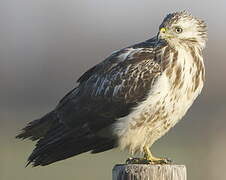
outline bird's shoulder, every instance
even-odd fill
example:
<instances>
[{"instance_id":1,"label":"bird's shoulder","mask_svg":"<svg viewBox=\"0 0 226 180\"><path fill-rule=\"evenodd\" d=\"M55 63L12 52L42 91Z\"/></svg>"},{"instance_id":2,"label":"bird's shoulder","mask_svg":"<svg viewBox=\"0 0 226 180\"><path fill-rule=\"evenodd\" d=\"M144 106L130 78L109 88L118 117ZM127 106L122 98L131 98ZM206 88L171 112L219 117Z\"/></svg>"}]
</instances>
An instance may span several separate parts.
<instances>
[{"instance_id":1,"label":"bird's shoulder","mask_svg":"<svg viewBox=\"0 0 226 180\"><path fill-rule=\"evenodd\" d=\"M84 73L77 81L78 83L82 83L86 81L91 77L94 75L98 75L99 76L103 75L107 72L112 71L114 71L114 69L118 69L120 66L120 69L127 68L129 67L127 66L140 65L140 66L143 64L147 61L152 62L153 67L152 68L156 68L161 65L160 63L160 59L156 58L156 51L164 47L165 45L164 43L158 42L157 44L157 40L155 36L154 38L148 40L116 51L112 52L110 56L100 63L94 66ZM148 67L151 68L150 66Z\"/></svg>"},{"instance_id":2,"label":"bird's shoulder","mask_svg":"<svg viewBox=\"0 0 226 180\"><path fill-rule=\"evenodd\" d=\"M161 74L162 70L161 60L157 56L156 52L165 46L165 44L157 42L157 38L152 38L152 39L130 46L114 52L102 62L96 65L84 73L77 81L79 83L77 87L66 95L60 102L61 104L71 99L73 99L79 96L90 100L94 99L95 103L97 99L102 101L102 100L110 102L115 101L122 103L132 103L141 101L145 96L152 86L155 79Z\"/></svg>"}]
</instances>

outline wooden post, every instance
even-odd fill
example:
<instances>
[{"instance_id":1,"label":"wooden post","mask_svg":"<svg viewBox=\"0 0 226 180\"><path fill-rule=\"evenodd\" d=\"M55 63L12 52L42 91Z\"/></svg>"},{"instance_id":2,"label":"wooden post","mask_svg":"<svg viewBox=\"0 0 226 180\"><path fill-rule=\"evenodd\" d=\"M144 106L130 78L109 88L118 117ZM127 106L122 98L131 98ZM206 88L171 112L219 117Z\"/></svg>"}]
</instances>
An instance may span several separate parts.
<instances>
[{"instance_id":1,"label":"wooden post","mask_svg":"<svg viewBox=\"0 0 226 180\"><path fill-rule=\"evenodd\" d=\"M156 165L136 164L123 164L121 165L115 165L113 169L113 180L185 180L187 179L186 174L186 167L183 165Z\"/></svg>"}]
</instances>

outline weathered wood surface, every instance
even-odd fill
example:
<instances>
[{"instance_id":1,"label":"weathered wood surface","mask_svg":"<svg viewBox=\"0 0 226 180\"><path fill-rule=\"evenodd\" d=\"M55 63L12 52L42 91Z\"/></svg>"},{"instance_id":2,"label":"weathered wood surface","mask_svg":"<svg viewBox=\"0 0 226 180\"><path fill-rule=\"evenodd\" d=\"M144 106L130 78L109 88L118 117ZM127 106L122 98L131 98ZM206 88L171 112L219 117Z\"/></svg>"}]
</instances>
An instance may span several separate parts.
<instances>
[{"instance_id":1,"label":"weathered wood surface","mask_svg":"<svg viewBox=\"0 0 226 180\"><path fill-rule=\"evenodd\" d=\"M155 165L135 164L123 164L121 165L115 165L113 169L113 180L186 180L187 178L186 171L186 167L183 165Z\"/></svg>"}]
</instances>

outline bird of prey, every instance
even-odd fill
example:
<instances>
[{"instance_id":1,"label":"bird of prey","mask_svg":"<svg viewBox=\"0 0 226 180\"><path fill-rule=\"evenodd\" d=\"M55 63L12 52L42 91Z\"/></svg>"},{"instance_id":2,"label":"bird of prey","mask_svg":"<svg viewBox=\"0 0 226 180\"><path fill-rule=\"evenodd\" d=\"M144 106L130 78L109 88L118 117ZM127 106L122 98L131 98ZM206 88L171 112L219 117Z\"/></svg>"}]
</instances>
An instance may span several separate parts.
<instances>
[{"instance_id":1,"label":"bird of prey","mask_svg":"<svg viewBox=\"0 0 226 180\"><path fill-rule=\"evenodd\" d=\"M205 76L204 66L202 52L205 46L207 39L207 27L203 20L199 19L184 11L167 14L159 28L158 34L154 37L145 41L122 49L114 52L102 62L96 65L84 73L77 81L77 86L62 98L53 110L42 117L29 123L16 138L38 140L35 148L28 159L28 164L31 163L35 166L40 165L44 166L85 152L98 153L117 147L123 150L127 150L131 155L142 154L144 159L149 162L155 164L167 162L165 158L157 158L153 156L150 150L151 145L171 129L186 113L189 108L200 93L203 87Z\"/></svg>"}]
</instances>

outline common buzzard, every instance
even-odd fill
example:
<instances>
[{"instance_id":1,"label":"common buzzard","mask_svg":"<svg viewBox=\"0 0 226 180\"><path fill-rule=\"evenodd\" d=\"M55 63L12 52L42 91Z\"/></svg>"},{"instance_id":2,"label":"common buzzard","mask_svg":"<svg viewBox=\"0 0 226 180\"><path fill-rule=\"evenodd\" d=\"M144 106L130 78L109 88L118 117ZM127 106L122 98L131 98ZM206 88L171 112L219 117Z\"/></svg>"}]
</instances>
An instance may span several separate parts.
<instances>
[{"instance_id":1,"label":"common buzzard","mask_svg":"<svg viewBox=\"0 0 226 180\"><path fill-rule=\"evenodd\" d=\"M207 39L207 33L206 24L201 20L183 11L169 14L164 19L156 36L146 41L127 47L113 53L102 62L96 65L83 74L78 80L78 85L65 96L58 104L55 109L40 118L29 123L16 138L38 140L35 148L28 159L28 164L31 163L35 166L40 165L45 165L77 155L85 152L98 153L111 149L118 146L123 150L127 150L132 154L140 153L144 155L144 160L153 163L163 163L168 161L165 159L157 158L152 155L149 147L173 127L185 114L202 89L205 77L204 66L202 52Z\"/></svg>"}]
</instances>

